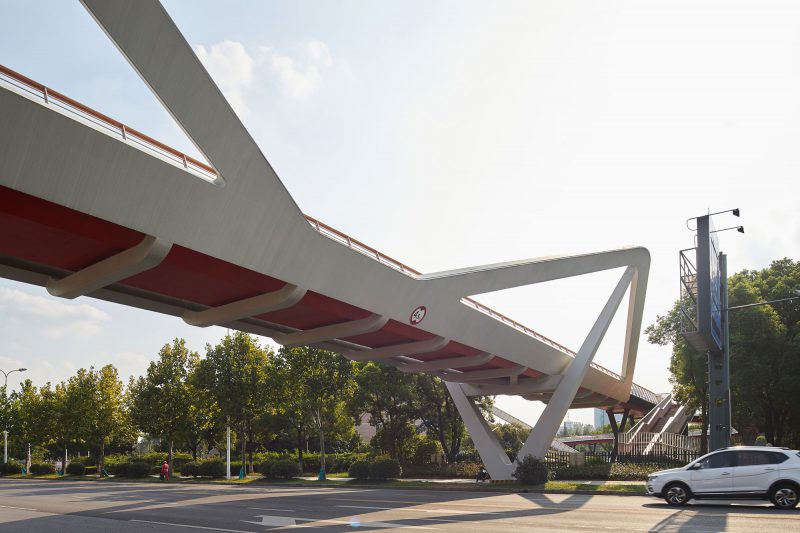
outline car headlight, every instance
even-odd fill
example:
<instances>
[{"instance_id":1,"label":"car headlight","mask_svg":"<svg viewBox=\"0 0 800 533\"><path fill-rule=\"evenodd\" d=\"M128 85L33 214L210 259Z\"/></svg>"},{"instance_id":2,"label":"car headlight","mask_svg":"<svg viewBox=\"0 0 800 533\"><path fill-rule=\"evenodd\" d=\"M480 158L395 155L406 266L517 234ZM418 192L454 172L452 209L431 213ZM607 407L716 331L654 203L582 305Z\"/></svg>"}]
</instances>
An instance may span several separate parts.
<instances>
[{"instance_id":1,"label":"car headlight","mask_svg":"<svg viewBox=\"0 0 800 533\"><path fill-rule=\"evenodd\" d=\"M647 479L648 481L652 481L656 479L659 476L657 475L649 475Z\"/></svg>"}]
</instances>

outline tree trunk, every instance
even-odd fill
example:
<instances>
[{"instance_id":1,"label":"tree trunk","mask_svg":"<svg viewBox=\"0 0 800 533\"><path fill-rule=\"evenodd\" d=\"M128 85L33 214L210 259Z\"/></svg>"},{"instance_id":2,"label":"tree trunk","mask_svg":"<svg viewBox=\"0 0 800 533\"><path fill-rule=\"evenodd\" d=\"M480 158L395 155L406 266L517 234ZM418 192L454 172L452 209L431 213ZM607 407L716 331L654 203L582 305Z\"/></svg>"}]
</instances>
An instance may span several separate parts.
<instances>
[{"instance_id":1,"label":"tree trunk","mask_svg":"<svg viewBox=\"0 0 800 533\"><path fill-rule=\"evenodd\" d=\"M701 416L702 420L701 433L701 448L700 452L702 456L709 452L708 451L708 408L707 397L704 397L702 401L701 408Z\"/></svg>"},{"instance_id":2,"label":"tree trunk","mask_svg":"<svg viewBox=\"0 0 800 533\"><path fill-rule=\"evenodd\" d=\"M27 442L27 446L26 467L26 473L30 475L31 459L31 444Z\"/></svg>"},{"instance_id":3,"label":"tree trunk","mask_svg":"<svg viewBox=\"0 0 800 533\"><path fill-rule=\"evenodd\" d=\"M66 474L66 469L68 461L68 450L65 442L64 451L64 459L62 465L62 474Z\"/></svg>"},{"instance_id":4,"label":"tree trunk","mask_svg":"<svg viewBox=\"0 0 800 533\"><path fill-rule=\"evenodd\" d=\"M168 434L168 464L169 470L168 470L170 478L172 477L173 473L173 439L174 441L173 433L170 431Z\"/></svg>"},{"instance_id":5,"label":"tree trunk","mask_svg":"<svg viewBox=\"0 0 800 533\"><path fill-rule=\"evenodd\" d=\"M242 472L246 472L246 443L247 441L246 432L243 427L242 436L242 446L241 450L242 454L242 464L241 469Z\"/></svg>"},{"instance_id":6,"label":"tree trunk","mask_svg":"<svg viewBox=\"0 0 800 533\"><path fill-rule=\"evenodd\" d=\"M300 464L302 469L303 459L303 441L304 443L303 434L301 430L302 429L296 428L298 433L298 461Z\"/></svg>"},{"instance_id":7,"label":"tree trunk","mask_svg":"<svg viewBox=\"0 0 800 533\"><path fill-rule=\"evenodd\" d=\"M324 435L324 430L320 413L319 414L319 410L317 414L318 420L319 433L320 451L320 467L323 472L326 468L325 448Z\"/></svg>"},{"instance_id":8,"label":"tree trunk","mask_svg":"<svg viewBox=\"0 0 800 533\"><path fill-rule=\"evenodd\" d=\"M98 466L98 473L102 474L102 471L104 467L104 463L105 455L104 450L105 438L101 438L99 443Z\"/></svg>"}]
</instances>

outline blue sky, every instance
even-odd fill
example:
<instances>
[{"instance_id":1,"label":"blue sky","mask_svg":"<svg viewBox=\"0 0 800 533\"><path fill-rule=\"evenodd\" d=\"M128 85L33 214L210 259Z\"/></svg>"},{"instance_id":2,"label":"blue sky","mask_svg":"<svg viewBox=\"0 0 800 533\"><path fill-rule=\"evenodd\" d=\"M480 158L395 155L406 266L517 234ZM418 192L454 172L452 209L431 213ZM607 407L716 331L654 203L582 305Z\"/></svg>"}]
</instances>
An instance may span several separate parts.
<instances>
[{"instance_id":1,"label":"blue sky","mask_svg":"<svg viewBox=\"0 0 800 533\"><path fill-rule=\"evenodd\" d=\"M718 227L744 223L747 233L720 236L731 270L762 268L777 257L800 257L800 217L797 203L800 129L800 6L793 2L221 2L172 0L164 4L304 211L425 272L546 255L604 250L631 244L646 246L654 257L644 323L665 312L678 295L677 252L693 242L684 220L711 211L740 207L743 219L720 218ZM73 301L50 298L44 290L4 280L0 282L0 367L27 366L34 381L62 380L79 367L114 362L125 376L142 372L159 347L177 335L199 350L225 333L220 328L194 329L178 320L84 298ZM0 62L179 149L194 149L78 2L4 0L0 7ZM577 348L615 283L613 272L479 297L482 301L568 346ZM668 391L668 349L641 342L636 381L658 392ZM616 370L620 366L623 330L616 320L596 360ZM531 422L540 408L518 400L500 399L500 406Z\"/></svg>"}]
</instances>

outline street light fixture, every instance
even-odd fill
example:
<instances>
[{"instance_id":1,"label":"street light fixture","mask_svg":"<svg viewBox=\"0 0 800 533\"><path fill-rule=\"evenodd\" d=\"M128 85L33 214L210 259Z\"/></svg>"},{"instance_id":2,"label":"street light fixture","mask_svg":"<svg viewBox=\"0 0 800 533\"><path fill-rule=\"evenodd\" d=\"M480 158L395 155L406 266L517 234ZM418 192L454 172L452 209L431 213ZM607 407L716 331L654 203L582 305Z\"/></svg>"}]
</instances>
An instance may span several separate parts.
<instances>
[{"instance_id":1,"label":"street light fixture","mask_svg":"<svg viewBox=\"0 0 800 533\"><path fill-rule=\"evenodd\" d=\"M725 228L708 232L711 233L716 233L724 231L736 229L739 233L744 233L744 229L743 226L733 226L731 227Z\"/></svg>"},{"instance_id":2,"label":"street light fixture","mask_svg":"<svg viewBox=\"0 0 800 533\"><path fill-rule=\"evenodd\" d=\"M14 372L23 372L27 370L27 368L17 368L19 369L14 369L7 372L0 369L0 370L4 375L4 392L7 391L7 387L8 375ZM8 432L7 428L3 428L4 442L4 463L8 463L7 446L7 442Z\"/></svg>"}]
</instances>

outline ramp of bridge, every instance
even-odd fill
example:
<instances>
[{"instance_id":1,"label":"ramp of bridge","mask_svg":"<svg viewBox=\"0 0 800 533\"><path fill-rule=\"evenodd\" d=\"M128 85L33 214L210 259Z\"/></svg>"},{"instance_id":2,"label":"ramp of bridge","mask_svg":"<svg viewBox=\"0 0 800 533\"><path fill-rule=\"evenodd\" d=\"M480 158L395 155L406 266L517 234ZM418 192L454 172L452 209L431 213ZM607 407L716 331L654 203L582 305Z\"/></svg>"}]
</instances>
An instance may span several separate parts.
<instances>
[{"instance_id":1,"label":"ramp of bridge","mask_svg":"<svg viewBox=\"0 0 800 533\"><path fill-rule=\"evenodd\" d=\"M533 455L543 455L567 408L654 402L655 394L632 384L650 256L642 247L563 257L533 259L425 275L310 217L304 216L161 5L153 0L135 2L85 0L84 5L205 156L209 166L3 66L0 99L0 276L45 286L52 294L70 298L84 295L182 317L187 323L202 327L215 324L270 337L285 345L318 345L357 361L380 361L405 371L434 373L445 381L473 435L486 433L485 423L473 418L475 395L512 394L546 402L546 411L526 445ZM472 295L622 267L626 270L580 349L576 353L472 299ZM619 375L591 361L626 291L629 295L623 366ZM508 475L509 465L496 458L484 460L495 479ZM483 443L482 456L495 454L494 444Z\"/></svg>"}]
</instances>

